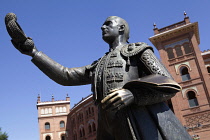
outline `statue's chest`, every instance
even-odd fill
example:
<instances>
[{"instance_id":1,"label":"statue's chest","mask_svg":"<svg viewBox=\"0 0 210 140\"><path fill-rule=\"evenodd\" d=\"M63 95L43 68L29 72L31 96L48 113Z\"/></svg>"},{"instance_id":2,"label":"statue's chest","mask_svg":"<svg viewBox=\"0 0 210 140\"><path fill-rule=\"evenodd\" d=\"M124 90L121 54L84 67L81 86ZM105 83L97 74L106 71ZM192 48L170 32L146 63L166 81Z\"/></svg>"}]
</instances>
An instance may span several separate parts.
<instances>
[{"instance_id":1,"label":"statue's chest","mask_svg":"<svg viewBox=\"0 0 210 140\"><path fill-rule=\"evenodd\" d=\"M119 50L115 50L111 52L110 52L105 56L102 58L98 65L96 69L95 78L95 84L97 92L103 93L103 97L110 93L113 90L119 89L124 85L126 69L126 61L121 55Z\"/></svg>"}]
</instances>

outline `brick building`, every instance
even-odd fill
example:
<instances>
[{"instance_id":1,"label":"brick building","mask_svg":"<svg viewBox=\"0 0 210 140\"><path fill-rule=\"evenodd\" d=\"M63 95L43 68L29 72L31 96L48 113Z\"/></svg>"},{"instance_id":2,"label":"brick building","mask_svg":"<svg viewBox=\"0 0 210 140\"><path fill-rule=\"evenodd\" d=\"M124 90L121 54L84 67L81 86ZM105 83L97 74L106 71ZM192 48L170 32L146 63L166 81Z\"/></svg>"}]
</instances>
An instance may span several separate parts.
<instances>
[{"instance_id":1,"label":"brick building","mask_svg":"<svg viewBox=\"0 0 210 140\"><path fill-rule=\"evenodd\" d=\"M68 139L68 131L69 131L67 127L67 118L69 114L70 108L70 99L67 95L66 100L63 100L55 101L53 96L51 101L43 102L41 102L40 97L41 96L38 96L37 105L38 114L38 118L40 134L40 140L66 140L67 137Z\"/></svg>"},{"instance_id":2,"label":"brick building","mask_svg":"<svg viewBox=\"0 0 210 140\"><path fill-rule=\"evenodd\" d=\"M92 94L84 98L71 109L69 114L68 117L68 122L70 122L68 127L70 131L69 132L69 139L67 140L96 140L97 118L98 119L97 113L98 113L96 106L94 104L93 98Z\"/></svg>"},{"instance_id":3,"label":"brick building","mask_svg":"<svg viewBox=\"0 0 210 140\"><path fill-rule=\"evenodd\" d=\"M183 21L173 24L163 28L159 29L154 25L154 36L150 37L149 39L158 50L161 58L162 63L164 64L171 74L175 81L177 81L182 87L182 91L178 93L169 101L169 105L175 114L191 135L194 139L198 139L205 140L210 139L210 105L209 107L210 100L209 95L210 97L210 51L201 52L199 47L200 41L198 26L198 22L191 23L185 12L185 17Z\"/></svg>"},{"instance_id":4,"label":"brick building","mask_svg":"<svg viewBox=\"0 0 210 140\"><path fill-rule=\"evenodd\" d=\"M52 101L43 102L40 100L40 96L38 96L37 105L38 113L38 117L40 133L40 140L96 140L97 118L98 118L97 113L97 109L95 105L94 104L92 94L82 99L81 101L74 105L74 107L70 109L70 99L67 95L66 100L61 100L57 101L52 97Z\"/></svg>"},{"instance_id":5,"label":"brick building","mask_svg":"<svg viewBox=\"0 0 210 140\"><path fill-rule=\"evenodd\" d=\"M154 36L150 37L149 39L158 50L163 64L164 64L171 74L175 81L177 81L182 87L182 91L178 93L172 99L168 101L168 104L177 117L185 127L189 133L194 139L209 140L210 136L210 105L209 107L210 99L210 50L201 52L198 45L199 45L200 41L198 26L198 22L191 23L189 19L186 15L183 21L158 29L154 24ZM65 101L54 101L53 97L51 102L41 102L39 96L38 99L37 106L38 110L40 133L40 140L96 140L97 116L97 108L93 105L92 95L90 95L78 102L70 111L70 101L68 96ZM63 128L62 122L64 122L64 126Z\"/></svg>"}]
</instances>

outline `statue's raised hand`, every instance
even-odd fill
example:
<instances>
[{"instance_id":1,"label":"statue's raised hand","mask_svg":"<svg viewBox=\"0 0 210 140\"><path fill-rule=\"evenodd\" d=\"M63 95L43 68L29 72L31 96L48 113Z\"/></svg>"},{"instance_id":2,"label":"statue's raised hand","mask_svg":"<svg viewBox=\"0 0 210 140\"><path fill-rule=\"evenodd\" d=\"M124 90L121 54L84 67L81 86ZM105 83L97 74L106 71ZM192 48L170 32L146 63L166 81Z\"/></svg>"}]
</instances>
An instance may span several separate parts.
<instances>
[{"instance_id":1,"label":"statue's raised hand","mask_svg":"<svg viewBox=\"0 0 210 140\"><path fill-rule=\"evenodd\" d=\"M11 41L12 43L15 47L17 49L22 53L33 57L38 50L36 48L32 39L26 36L25 34L18 23L17 22L17 16L13 13L8 13L5 17L5 22L7 30L9 34L12 39Z\"/></svg>"}]
</instances>

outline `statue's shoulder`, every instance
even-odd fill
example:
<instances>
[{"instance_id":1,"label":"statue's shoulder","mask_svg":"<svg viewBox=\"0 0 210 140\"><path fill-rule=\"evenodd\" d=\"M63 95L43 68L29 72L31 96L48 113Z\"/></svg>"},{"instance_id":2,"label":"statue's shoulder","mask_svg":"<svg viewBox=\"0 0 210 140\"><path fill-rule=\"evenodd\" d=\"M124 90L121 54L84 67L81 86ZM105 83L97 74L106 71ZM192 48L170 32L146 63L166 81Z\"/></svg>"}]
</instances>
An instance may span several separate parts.
<instances>
[{"instance_id":1,"label":"statue's shoulder","mask_svg":"<svg viewBox=\"0 0 210 140\"><path fill-rule=\"evenodd\" d=\"M122 47L121 52L122 55L126 57L129 57L134 56L142 52L147 49L151 49L153 52L153 48L147 44L143 42L136 42L138 43L134 43L128 44Z\"/></svg>"},{"instance_id":2,"label":"statue's shoulder","mask_svg":"<svg viewBox=\"0 0 210 140\"><path fill-rule=\"evenodd\" d=\"M100 59L97 59L99 60L94 60L96 61L92 62L92 64L86 66L87 71L88 70L92 70L97 66Z\"/></svg>"}]
</instances>

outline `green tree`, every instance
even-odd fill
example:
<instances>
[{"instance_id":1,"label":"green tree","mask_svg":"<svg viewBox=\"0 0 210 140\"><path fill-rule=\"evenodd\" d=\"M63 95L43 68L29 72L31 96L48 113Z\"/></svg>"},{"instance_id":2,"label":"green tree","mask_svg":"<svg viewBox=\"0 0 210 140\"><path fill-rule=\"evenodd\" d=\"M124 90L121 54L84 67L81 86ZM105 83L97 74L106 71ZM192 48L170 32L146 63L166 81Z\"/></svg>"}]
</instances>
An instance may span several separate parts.
<instances>
[{"instance_id":1,"label":"green tree","mask_svg":"<svg viewBox=\"0 0 210 140\"><path fill-rule=\"evenodd\" d=\"M8 136L6 132L2 132L0 127L0 140L8 140Z\"/></svg>"}]
</instances>

